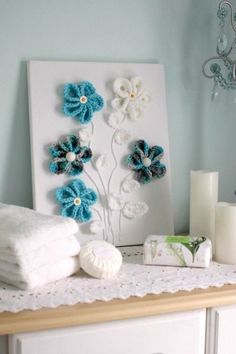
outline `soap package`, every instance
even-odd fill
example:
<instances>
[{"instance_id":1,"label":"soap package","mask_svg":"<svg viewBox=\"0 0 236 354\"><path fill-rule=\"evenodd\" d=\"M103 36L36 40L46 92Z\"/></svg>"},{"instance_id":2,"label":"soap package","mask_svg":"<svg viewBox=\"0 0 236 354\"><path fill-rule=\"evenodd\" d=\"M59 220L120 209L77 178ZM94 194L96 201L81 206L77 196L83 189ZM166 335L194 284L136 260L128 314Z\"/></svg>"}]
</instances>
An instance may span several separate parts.
<instances>
[{"instance_id":1,"label":"soap package","mask_svg":"<svg viewBox=\"0 0 236 354\"><path fill-rule=\"evenodd\" d=\"M212 258L212 248L211 241L205 237L177 236L164 236L152 235L147 237L144 244L144 264L154 265L158 265L190 267L194 267L205 268L209 266Z\"/></svg>"}]
</instances>

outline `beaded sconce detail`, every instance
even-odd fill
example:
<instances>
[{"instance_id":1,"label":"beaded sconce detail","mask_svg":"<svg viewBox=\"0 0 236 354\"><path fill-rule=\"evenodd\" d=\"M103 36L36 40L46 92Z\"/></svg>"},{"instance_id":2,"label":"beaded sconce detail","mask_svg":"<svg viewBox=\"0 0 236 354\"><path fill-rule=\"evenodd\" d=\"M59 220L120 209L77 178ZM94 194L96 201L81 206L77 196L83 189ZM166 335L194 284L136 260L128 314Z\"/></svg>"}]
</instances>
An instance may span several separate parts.
<instances>
[{"instance_id":1,"label":"beaded sconce detail","mask_svg":"<svg viewBox=\"0 0 236 354\"><path fill-rule=\"evenodd\" d=\"M216 56L211 57L204 62L202 68L203 73L206 78L213 79L214 83L211 95L211 99L214 100L217 98L218 94L217 88L220 87L226 90L236 90L236 61L230 56L235 49L236 51L236 14L233 9L232 4L228 1L224 0L219 3L219 7L217 12L217 16L219 20L220 32L217 41L216 52ZM228 40L224 30L225 26L225 21L228 15L230 18L231 28L233 31L233 40L229 46L228 44ZM230 12L228 12L228 5Z\"/></svg>"}]
</instances>

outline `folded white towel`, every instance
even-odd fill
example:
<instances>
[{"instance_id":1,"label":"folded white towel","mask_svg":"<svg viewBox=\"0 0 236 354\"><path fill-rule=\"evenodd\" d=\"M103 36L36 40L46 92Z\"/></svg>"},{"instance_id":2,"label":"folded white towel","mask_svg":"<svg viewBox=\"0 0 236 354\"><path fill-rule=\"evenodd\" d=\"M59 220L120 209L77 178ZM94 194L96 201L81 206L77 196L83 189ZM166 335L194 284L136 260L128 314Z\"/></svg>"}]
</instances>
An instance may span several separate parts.
<instances>
[{"instance_id":1,"label":"folded white towel","mask_svg":"<svg viewBox=\"0 0 236 354\"><path fill-rule=\"evenodd\" d=\"M33 251L49 242L58 240L74 234L78 232L78 225L74 219L58 216L52 216L41 214L33 210L17 206L4 204L0 204L0 248L9 248L13 254L21 255Z\"/></svg>"},{"instance_id":2,"label":"folded white towel","mask_svg":"<svg viewBox=\"0 0 236 354\"><path fill-rule=\"evenodd\" d=\"M43 266L32 272L28 273L20 274L14 271L12 272L12 268L17 267L11 264L10 265L4 262L0 262L0 281L16 286L16 287L24 290L31 289L44 285L51 282L57 281L64 278L69 276L75 273L79 270L79 257L70 257L54 263L49 266Z\"/></svg>"},{"instance_id":3,"label":"folded white towel","mask_svg":"<svg viewBox=\"0 0 236 354\"><path fill-rule=\"evenodd\" d=\"M14 253L10 248L0 248L0 262L6 262L7 264L14 265L17 272L23 272L21 273L31 272L42 266L51 264L60 260L70 257L78 255L80 250L80 245L78 241L75 236L72 235L65 238L54 241L48 242L44 245L40 247L35 250L21 254Z\"/></svg>"}]
</instances>

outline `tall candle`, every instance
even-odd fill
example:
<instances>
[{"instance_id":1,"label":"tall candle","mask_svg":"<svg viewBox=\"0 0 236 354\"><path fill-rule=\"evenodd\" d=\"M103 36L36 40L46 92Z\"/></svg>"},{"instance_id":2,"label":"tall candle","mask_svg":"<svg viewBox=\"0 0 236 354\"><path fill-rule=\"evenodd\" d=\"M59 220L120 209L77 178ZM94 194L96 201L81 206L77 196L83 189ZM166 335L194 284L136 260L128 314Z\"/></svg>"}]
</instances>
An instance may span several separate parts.
<instances>
[{"instance_id":1,"label":"tall candle","mask_svg":"<svg viewBox=\"0 0 236 354\"><path fill-rule=\"evenodd\" d=\"M215 207L218 200L218 179L219 175L218 172L208 171L191 171L190 203L190 236L205 236L212 241L213 256L215 252Z\"/></svg>"},{"instance_id":2,"label":"tall candle","mask_svg":"<svg viewBox=\"0 0 236 354\"><path fill-rule=\"evenodd\" d=\"M222 203L217 203L216 208L215 230L216 242L216 261L223 263L232 264L236 264L236 204L225 203L221 202Z\"/></svg>"}]
</instances>

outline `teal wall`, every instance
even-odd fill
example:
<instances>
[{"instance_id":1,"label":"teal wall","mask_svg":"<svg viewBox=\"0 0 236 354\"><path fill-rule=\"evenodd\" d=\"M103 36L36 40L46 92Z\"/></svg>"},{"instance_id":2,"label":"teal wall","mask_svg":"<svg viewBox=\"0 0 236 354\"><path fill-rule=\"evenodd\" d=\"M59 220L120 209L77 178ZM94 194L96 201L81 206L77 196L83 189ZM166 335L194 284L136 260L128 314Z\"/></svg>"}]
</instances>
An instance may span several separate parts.
<instances>
[{"instance_id":1,"label":"teal wall","mask_svg":"<svg viewBox=\"0 0 236 354\"><path fill-rule=\"evenodd\" d=\"M177 233L188 229L188 207L189 173L190 169L214 169L220 171L220 198L230 202L236 199L233 195L236 184L235 152L236 148L236 105L232 94L223 94L218 104L212 104L209 99L212 83L201 76L201 65L204 59L214 52L217 33L216 0L65 0L0 0L0 132L1 150L0 201L32 207L29 128L28 121L26 70L27 59L69 60L155 62L164 63L166 71L166 81L169 122L169 130L172 172L172 186L175 214L175 224Z\"/></svg>"}]
</instances>

